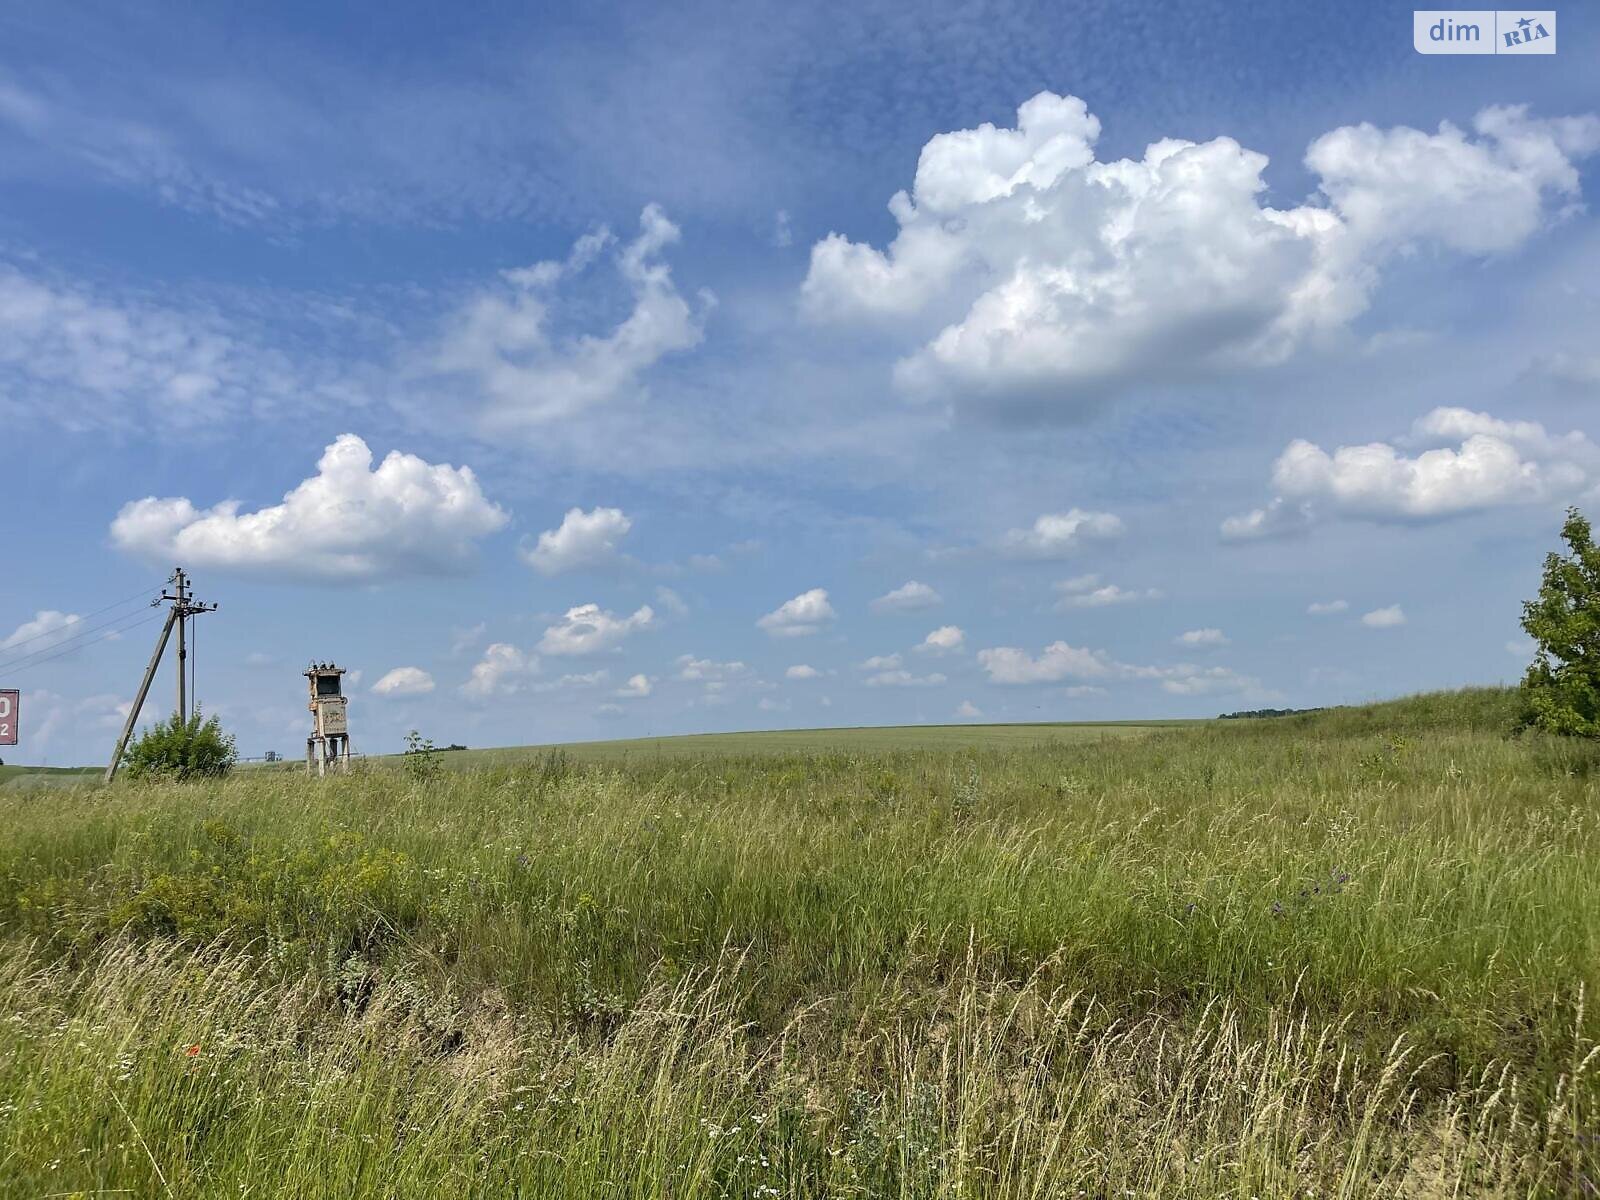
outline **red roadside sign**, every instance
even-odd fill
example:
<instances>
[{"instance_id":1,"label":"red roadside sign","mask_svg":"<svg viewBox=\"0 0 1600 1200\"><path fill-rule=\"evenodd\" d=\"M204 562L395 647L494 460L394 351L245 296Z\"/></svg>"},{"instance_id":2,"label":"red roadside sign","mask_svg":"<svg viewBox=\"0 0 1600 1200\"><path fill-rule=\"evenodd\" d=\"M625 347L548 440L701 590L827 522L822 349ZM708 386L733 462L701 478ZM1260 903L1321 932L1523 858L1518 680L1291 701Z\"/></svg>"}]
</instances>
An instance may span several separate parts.
<instances>
[{"instance_id":1,"label":"red roadside sign","mask_svg":"<svg viewBox=\"0 0 1600 1200\"><path fill-rule=\"evenodd\" d=\"M18 690L0 690L0 746L14 746L18 744L19 694Z\"/></svg>"}]
</instances>

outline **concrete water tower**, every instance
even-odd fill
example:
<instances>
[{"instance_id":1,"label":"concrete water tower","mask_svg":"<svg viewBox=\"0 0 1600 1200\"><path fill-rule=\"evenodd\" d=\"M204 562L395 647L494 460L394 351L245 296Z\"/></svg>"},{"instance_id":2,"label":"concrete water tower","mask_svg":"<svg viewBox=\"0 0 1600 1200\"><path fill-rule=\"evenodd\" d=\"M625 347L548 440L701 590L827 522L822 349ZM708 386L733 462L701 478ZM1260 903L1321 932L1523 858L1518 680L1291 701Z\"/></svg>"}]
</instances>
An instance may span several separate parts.
<instances>
[{"instance_id":1,"label":"concrete water tower","mask_svg":"<svg viewBox=\"0 0 1600 1200\"><path fill-rule=\"evenodd\" d=\"M314 718L314 730L307 742L307 771L323 777L329 769L348 769L350 761L350 746L346 698L342 692L342 677L345 671L330 663L314 663L304 674L308 680L309 708Z\"/></svg>"}]
</instances>

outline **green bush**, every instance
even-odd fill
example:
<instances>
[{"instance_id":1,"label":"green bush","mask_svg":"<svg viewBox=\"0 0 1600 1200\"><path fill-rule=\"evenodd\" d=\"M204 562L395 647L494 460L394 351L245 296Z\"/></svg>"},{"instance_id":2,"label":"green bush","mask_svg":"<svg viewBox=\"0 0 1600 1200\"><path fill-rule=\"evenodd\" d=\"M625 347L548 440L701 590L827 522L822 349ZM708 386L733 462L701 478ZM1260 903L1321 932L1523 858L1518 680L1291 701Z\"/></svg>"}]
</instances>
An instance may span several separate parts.
<instances>
[{"instance_id":1,"label":"green bush","mask_svg":"<svg viewBox=\"0 0 1600 1200\"><path fill-rule=\"evenodd\" d=\"M237 760L235 738L223 732L216 716L205 720L197 710L186 722L176 714L146 730L125 751L123 762L126 773L130 778L188 779L221 777L229 773Z\"/></svg>"}]
</instances>

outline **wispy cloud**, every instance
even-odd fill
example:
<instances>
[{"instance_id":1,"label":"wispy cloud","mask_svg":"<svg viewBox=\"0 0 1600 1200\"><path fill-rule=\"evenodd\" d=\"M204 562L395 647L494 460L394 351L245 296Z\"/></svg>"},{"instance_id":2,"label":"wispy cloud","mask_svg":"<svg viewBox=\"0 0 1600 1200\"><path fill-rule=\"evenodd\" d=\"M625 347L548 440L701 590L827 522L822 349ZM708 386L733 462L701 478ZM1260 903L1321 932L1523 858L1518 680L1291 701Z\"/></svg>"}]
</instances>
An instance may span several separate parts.
<instances>
[{"instance_id":1,"label":"wispy cloud","mask_svg":"<svg viewBox=\"0 0 1600 1200\"><path fill-rule=\"evenodd\" d=\"M439 372L472 380L482 397L476 411L481 426L490 433L528 435L541 426L573 418L639 389L644 373L666 355L694 348L704 337L704 319L715 301L705 292L692 303L680 294L662 254L680 238L679 230L656 205L648 205L641 214L639 235L611 256L616 272L631 293L633 308L621 322L606 330L562 336L556 332L554 317L560 302L557 287L585 273L607 250L613 239L604 228L579 240L565 262L547 261L502 273L500 284L469 299L448 323L432 364Z\"/></svg>"}]
</instances>

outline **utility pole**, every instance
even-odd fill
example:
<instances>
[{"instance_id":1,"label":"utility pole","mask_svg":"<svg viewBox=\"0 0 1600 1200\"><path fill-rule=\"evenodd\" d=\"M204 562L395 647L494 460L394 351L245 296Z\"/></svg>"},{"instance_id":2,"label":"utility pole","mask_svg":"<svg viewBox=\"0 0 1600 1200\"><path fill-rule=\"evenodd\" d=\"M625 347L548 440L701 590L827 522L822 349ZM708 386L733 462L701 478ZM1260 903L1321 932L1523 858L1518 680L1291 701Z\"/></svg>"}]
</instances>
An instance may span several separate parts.
<instances>
[{"instance_id":1,"label":"utility pole","mask_svg":"<svg viewBox=\"0 0 1600 1200\"><path fill-rule=\"evenodd\" d=\"M188 677L188 622L192 617L216 610L217 604L208 605L194 600L189 590L189 578L182 568L178 567L169 581L173 586L173 593L163 593L161 600L172 602L172 612L176 618L177 646L177 712L180 722L187 722L189 716Z\"/></svg>"},{"instance_id":2,"label":"utility pole","mask_svg":"<svg viewBox=\"0 0 1600 1200\"><path fill-rule=\"evenodd\" d=\"M188 718L187 677L187 628L189 613L188 577L182 567L176 568L171 579L175 594L169 596L164 593L163 598L174 602L174 610L177 614L176 632L177 636L176 660L177 706L176 711L180 721L186 723Z\"/></svg>"},{"instance_id":3,"label":"utility pole","mask_svg":"<svg viewBox=\"0 0 1600 1200\"><path fill-rule=\"evenodd\" d=\"M110 782L115 776L174 628L178 631L177 667L177 714L181 723L188 720L188 702L186 668L187 653L186 622L195 616L214 611L219 606L193 600L189 590L189 577L180 566L167 581L173 585L173 593L164 592L151 606L170 601L171 606L110 761L103 776L104 782Z\"/></svg>"},{"instance_id":4,"label":"utility pole","mask_svg":"<svg viewBox=\"0 0 1600 1200\"><path fill-rule=\"evenodd\" d=\"M173 629L176 614L175 610L169 612L160 632L156 645L129 713L117 742L113 755L104 773L103 781L108 783L113 780L143 705Z\"/></svg>"}]
</instances>

